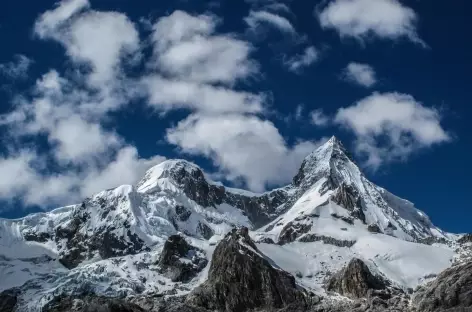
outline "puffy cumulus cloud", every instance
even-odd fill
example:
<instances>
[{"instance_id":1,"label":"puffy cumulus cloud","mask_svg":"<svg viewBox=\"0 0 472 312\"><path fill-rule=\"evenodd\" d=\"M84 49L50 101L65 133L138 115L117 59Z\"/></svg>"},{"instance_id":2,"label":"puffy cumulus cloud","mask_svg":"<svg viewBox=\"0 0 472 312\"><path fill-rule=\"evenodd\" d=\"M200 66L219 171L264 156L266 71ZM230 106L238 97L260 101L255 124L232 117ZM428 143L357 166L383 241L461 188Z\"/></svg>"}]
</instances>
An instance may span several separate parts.
<instances>
[{"instance_id":1,"label":"puffy cumulus cloud","mask_svg":"<svg viewBox=\"0 0 472 312\"><path fill-rule=\"evenodd\" d=\"M16 109L0 118L0 126L4 127L9 142L20 142L9 146L11 151L7 157L0 158L0 174L3 176L18 177L10 180L4 179L0 186L0 197L7 199L19 197L29 204L45 205L50 204L64 204L79 200L96 192L122 184L131 184L136 182L149 167L162 161L163 157L158 156L147 159L140 158L135 147L129 145L113 130L103 128L96 115L83 114L81 108L95 102L94 96L86 92L79 92L64 78L60 77L57 72L51 71L38 80L31 99L23 98L17 102ZM33 138L39 136L46 138L49 144L49 148L46 153L43 148L34 148L26 149L22 143L24 138ZM50 171L48 165L54 163L55 170Z\"/></svg>"},{"instance_id":2,"label":"puffy cumulus cloud","mask_svg":"<svg viewBox=\"0 0 472 312\"><path fill-rule=\"evenodd\" d=\"M309 66L315 62L319 59L319 53L315 47L311 46L310 46L305 49L303 53L294 56L285 61L284 64L288 70L293 71L291 72L299 73L305 68Z\"/></svg>"},{"instance_id":3,"label":"puffy cumulus cloud","mask_svg":"<svg viewBox=\"0 0 472 312\"><path fill-rule=\"evenodd\" d=\"M17 79L26 79L28 71L33 61L27 57L23 55L19 54L20 55L16 55L13 61L6 63L0 64L0 76L2 75L10 79L16 80Z\"/></svg>"},{"instance_id":4,"label":"puffy cumulus cloud","mask_svg":"<svg viewBox=\"0 0 472 312\"><path fill-rule=\"evenodd\" d=\"M218 87L206 84L201 84L190 81L176 80L171 80L163 78L159 76L151 76L143 79L143 83L147 86L149 97L149 104L161 110L166 111L181 108L185 108L197 111L211 113L240 112L250 112L254 113L263 111L264 96L247 92L234 90L222 87Z\"/></svg>"},{"instance_id":5,"label":"puffy cumulus cloud","mask_svg":"<svg viewBox=\"0 0 472 312\"><path fill-rule=\"evenodd\" d=\"M336 0L331 2L318 13L319 20L322 27L335 29L341 36L352 37L363 39L372 35L382 38L393 39L397 39L401 37L405 37L416 43L424 44L417 34L416 25L418 18L414 10L402 4L397 0Z\"/></svg>"},{"instance_id":6,"label":"puffy cumulus cloud","mask_svg":"<svg viewBox=\"0 0 472 312\"><path fill-rule=\"evenodd\" d=\"M303 158L316 148L317 143L308 141L298 142L293 147L288 146L276 127L269 121L261 119L255 116L248 116L237 114L228 114L223 116L207 115L192 115L182 121L174 128L168 130L167 140L181 148L183 152L206 156L213 160L228 180L238 181L242 179L252 191L263 191L268 184L279 184L288 182L296 172Z\"/></svg>"},{"instance_id":7,"label":"puffy cumulus cloud","mask_svg":"<svg viewBox=\"0 0 472 312\"><path fill-rule=\"evenodd\" d=\"M397 93L375 93L349 107L339 109L335 118L335 122L353 131L357 138L357 152L367 156L367 166L376 169L381 165L387 162L407 159L414 151L452 140L450 135L443 128L441 124L441 116L437 110L426 107L409 95Z\"/></svg>"},{"instance_id":8,"label":"puffy cumulus cloud","mask_svg":"<svg viewBox=\"0 0 472 312\"><path fill-rule=\"evenodd\" d=\"M242 82L258 73L258 64L250 58L251 44L236 38L234 34L215 34L219 19L211 15L191 15L182 11L176 11L169 15L159 18L153 26L152 38L153 46L153 56L148 65L153 72L141 79L141 84L144 88L150 105L158 110L165 111L173 109L185 108L194 111L210 113L241 112L255 113L263 111L265 96L234 89L234 84Z\"/></svg>"},{"instance_id":9,"label":"puffy cumulus cloud","mask_svg":"<svg viewBox=\"0 0 472 312\"><path fill-rule=\"evenodd\" d=\"M114 159L105 165L98 167L85 167L81 170L70 170L59 173L45 173L41 170L41 164L37 165L37 161L44 162L43 155L39 155L32 150L24 150L15 155L10 155L6 158L0 158L0 174L4 177L13 177L9 179L2 179L0 183L0 198L7 201L18 197L26 204L34 205L71 204L79 201L86 197L103 190L115 187L121 184L134 184L143 176L146 170L150 167L163 161L163 157L157 156L147 159L140 159L136 148L131 146L127 146L120 149Z\"/></svg>"},{"instance_id":10,"label":"puffy cumulus cloud","mask_svg":"<svg viewBox=\"0 0 472 312\"><path fill-rule=\"evenodd\" d=\"M19 178L9 180L3 179L0 185L0 197L6 200L18 197L27 204L45 205L74 203L96 192L123 184L134 184L149 167L162 161L163 157L140 158L137 149L127 143L114 129L104 126L104 121L110 118L109 113L122 107L142 93L140 82L127 78L123 70L125 64L133 66L140 57L140 45L138 33L134 25L125 15L115 12L101 12L92 10L87 1L65 0L52 9L39 16L35 25L35 33L40 39L57 41L62 44L70 60L68 73L73 76L63 76L53 69L40 77L30 93L21 94L14 98L13 110L0 116L0 125L4 134L7 154L0 157L0 175ZM36 146L28 142L38 142L43 142Z\"/></svg>"},{"instance_id":11,"label":"puffy cumulus cloud","mask_svg":"<svg viewBox=\"0 0 472 312\"><path fill-rule=\"evenodd\" d=\"M250 28L254 30L263 25L269 25L276 28L281 31L293 35L297 35L297 33L291 22L286 18L280 15L266 11L253 11L251 10L248 16L244 18L244 20Z\"/></svg>"},{"instance_id":12,"label":"puffy cumulus cloud","mask_svg":"<svg viewBox=\"0 0 472 312\"><path fill-rule=\"evenodd\" d=\"M91 72L88 77L88 81L91 86L108 83L120 74L118 66L123 56L132 54L139 50L139 35L133 23L123 14L115 12L103 12L87 10L80 13L80 9L87 7L88 1L63 1L58 7L41 15L35 25L35 32L41 39L53 39L63 44L72 60L78 63L84 63L91 66Z\"/></svg>"},{"instance_id":13,"label":"puffy cumulus cloud","mask_svg":"<svg viewBox=\"0 0 472 312\"><path fill-rule=\"evenodd\" d=\"M237 81L257 72L258 70L257 64L248 58L252 48L250 44L244 41L240 40L229 34L215 34L215 29L219 21L216 17L208 15L194 16L182 11L176 11L167 16L161 18L153 25L154 60L151 64L152 67L174 78L183 79L201 83L217 83L232 85Z\"/></svg>"},{"instance_id":14,"label":"puffy cumulus cloud","mask_svg":"<svg viewBox=\"0 0 472 312\"><path fill-rule=\"evenodd\" d=\"M377 80L375 70L370 65L352 62L347 65L344 71L342 77L346 80L350 82L367 88L371 87L376 84Z\"/></svg>"}]
</instances>

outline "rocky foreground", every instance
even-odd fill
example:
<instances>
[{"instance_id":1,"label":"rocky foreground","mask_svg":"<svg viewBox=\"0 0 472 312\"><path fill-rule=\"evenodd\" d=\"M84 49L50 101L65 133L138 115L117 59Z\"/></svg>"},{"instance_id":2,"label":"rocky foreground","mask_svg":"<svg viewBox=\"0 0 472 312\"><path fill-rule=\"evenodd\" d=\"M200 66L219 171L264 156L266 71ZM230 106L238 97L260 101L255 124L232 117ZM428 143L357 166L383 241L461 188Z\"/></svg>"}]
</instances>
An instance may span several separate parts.
<instances>
[{"instance_id":1,"label":"rocky foreground","mask_svg":"<svg viewBox=\"0 0 472 312\"><path fill-rule=\"evenodd\" d=\"M352 259L347 266L327 279L325 287L330 296L321 297L297 285L295 277L276 266L271 259L262 253L250 237L247 227L231 230L218 244L213 254L207 280L188 294L183 296L137 296L133 298L108 298L84 291L81 295L56 297L44 307L43 312L139 312L143 311L156 312L198 312L221 311L233 312L252 311L274 311L339 312L343 311L364 312L390 311L403 312L463 312L472 311L472 261L466 261L444 271L433 281L409 293L393 286L388 280L371 272L366 264L360 259ZM168 239L159 260L159 268L175 280L186 280L204 267L200 251L191 245L182 237L175 235ZM16 312L16 301L21 289L11 289L0 293L0 312Z\"/></svg>"}]
</instances>

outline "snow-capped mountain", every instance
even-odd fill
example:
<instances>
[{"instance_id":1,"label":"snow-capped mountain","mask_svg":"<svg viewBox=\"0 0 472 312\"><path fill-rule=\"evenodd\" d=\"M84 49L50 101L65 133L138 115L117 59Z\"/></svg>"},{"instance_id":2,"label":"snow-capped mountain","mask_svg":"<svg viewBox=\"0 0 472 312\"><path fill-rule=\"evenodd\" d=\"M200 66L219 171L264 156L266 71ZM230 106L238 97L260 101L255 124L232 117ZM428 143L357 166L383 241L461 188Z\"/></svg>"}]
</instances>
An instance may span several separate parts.
<instances>
[{"instance_id":1,"label":"snow-capped mountain","mask_svg":"<svg viewBox=\"0 0 472 312\"><path fill-rule=\"evenodd\" d=\"M15 293L14 311L38 311L56 298L63 296L93 295L128 298L183 295L189 293L207 279L211 258L216 245L234 227L247 227L259 253L271 259L268 263L295 276L298 285L321 296L330 296L325 287L326 278L341 269L354 258L363 260L371 271L387 280L398 289L415 288L449 266L457 254L455 250L459 236L447 233L434 226L426 215L411 203L370 182L362 173L339 141L334 137L306 157L290 185L260 194L226 187L209 179L199 167L184 160L168 160L148 170L136 186L126 185L98 193L80 204L61 208L45 213L33 214L21 219L12 220L0 219L0 292L4 290ZM172 242L181 242L171 262L162 260L168 239L177 235L184 238L187 244L176 238Z\"/></svg>"}]
</instances>

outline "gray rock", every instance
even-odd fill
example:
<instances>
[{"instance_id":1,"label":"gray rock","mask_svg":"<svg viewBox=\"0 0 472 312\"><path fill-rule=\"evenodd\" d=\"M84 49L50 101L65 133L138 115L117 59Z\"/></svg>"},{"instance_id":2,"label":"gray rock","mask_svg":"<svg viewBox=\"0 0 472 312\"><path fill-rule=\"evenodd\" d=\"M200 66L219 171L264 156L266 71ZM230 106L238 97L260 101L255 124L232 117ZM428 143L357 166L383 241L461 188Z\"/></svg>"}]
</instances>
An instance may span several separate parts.
<instances>
[{"instance_id":1,"label":"gray rock","mask_svg":"<svg viewBox=\"0 0 472 312\"><path fill-rule=\"evenodd\" d=\"M14 312L18 299L19 294L19 290L15 289L9 289L0 293L0 311L3 312Z\"/></svg>"},{"instance_id":2,"label":"gray rock","mask_svg":"<svg viewBox=\"0 0 472 312\"><path fill-rule=\"evenodd\" d=\"M294 277L283 270L273 267L273 262L261 253L249 236L247 227L232 231L219 243L214 252L209 272L208 280L192 292L187 300L188 304L210 310L225 311L248 311L256 309L271 311L289 306L293 307L292 311L306 308L307 304L307 294L297 287Z\"/></svg>"},{"instance_id":3,"label":"gray rock","mask_svg":"<svg viewBox=\"0 0 472 312\"><path fill-rule=\"evenodd\" d=\"M178 235L172 235L167 240L164 245L163 249L158 262L162 274L163 274L174 282L187 282L189 281L205 268L208 262L203 252L197 248L188 244L184 238Z\"/></svg>"},{"instance_id":4,"label":"gray rock","mask_svg":"<svg viewBox=\"0 0 472 312\"><path fill-rule=\"evenodd\" d=\"M326 285L326 290L336 292L344 296L354 299L367 297L368 292L370 289L379 290L387 288L387 283L381 278L372 274L366 264L361 259L353 258L346 267L339 272L333 275L328 281Z\"/></svg>"},{"instance_id":5,"label":"gray rock","mask_svg":"<svg viewBox=\"0 0 472 312\"><path fill-rule=\"evenodd\" d=\"M306 233L312 228L312 224L311 220L305 220L301 222L299 222L295 221L287 223L284 227L280 233L278 243L282 245L288 243L295 241L297 238Z\"/></svg>"},{"instance_id":6,"label":"gray rock","mask_svg":"<svg viewBox=\"0 0 472 312\"><path fill-rule=\"evenodd\" d=\"M425 286L418 289L413 297L413 306L420 312L449 312L472 311L472 261L461 265L454 266L442 272L436 279Z\"/></svg>"},{"instance_id":7,"label":"gray rock","mask_svg":"<svg viewBox=\"0 0 472 312\"><path fill-rule=\"evenodd\" d=\"M372 233L382 233L382 232L380 228L377 224L370 224L369 226L368 224L367 230Z\"/></svg>"},{"instance_id":8,"label":"gray rock","mask_svg":"<svg viewBox=\"0 0 472 312\"><path fill-rule=\"evenodd\" d=\"M339 247L345 247L349 248L353 246L356 242L357 241L344 240L340 240L330 237L322 235L312 234L308 234L303 236L298 240L301 242L312 242L321 241L325 244L328 244L333 245Z\"/></svg>"},{"instance_id":9,"label":"gray rock","mask_svg":"<svg viewBox=\"0 0 472 312\"><path fill-rule=\"evenodd\" d=\"M44 312L144 312L145 310L135 304L131 303L124 299L102 297L91 295L87 295L82 297L75 297L65 296L57 297L46 305L42 310Z\"/></svg>"},{"instance_id":10,"label":"gray rock","mask_svg":"<svg viewBox=\"0 0 472 312\"><path fill-rule=\"evenodd\" d=\"M457 242L460 244L471 243L472 241L472 233L471 233L463 235L460 239L459 238Z\"/></svg>"}]
</instances>

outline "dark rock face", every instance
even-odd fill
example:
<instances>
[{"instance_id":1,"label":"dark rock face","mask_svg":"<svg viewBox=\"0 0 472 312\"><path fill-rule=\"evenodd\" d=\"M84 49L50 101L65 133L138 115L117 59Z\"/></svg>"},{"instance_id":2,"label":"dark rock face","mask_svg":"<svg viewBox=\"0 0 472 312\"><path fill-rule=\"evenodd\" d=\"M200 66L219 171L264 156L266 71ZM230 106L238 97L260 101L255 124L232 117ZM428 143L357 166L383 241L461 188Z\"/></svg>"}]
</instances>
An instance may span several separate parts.
<instances>
[{"instance_id":1,"label":"dark rock face","mask_svg":"<svg viewBox=\"0 0 472 312\"><path fill-rule=\"evenodd\" d=\"M353 218L358 219L365 223L365 216L364 212L362 208L362 201L358 191L354 186L350 185L346 185L345 183L341 183L341 184L337 189L335 193L331 197L332 201L348 210Z\"/></svg>"},{"instance_id":2,"label":"dark rock face","mask_svg":"<svg viewBox=\"0 0 472 312\"><path fill-rule=\"evenodd\" d=\"M188 197L203 207L214 207L221 204L226 203L239 209L247 216L255 228L265 225L276 217L276 209L287 202L289 196L284 189L278 189L268 193L257 196L246 196L242 194L230 192L224 188L226 187L209 184L206 180L203 172L197 167L191 167L183 161L170 170L163 173L164 177L170 177L186 195Z\"/></svg>"},{"instance_id":3,"label":"dark rock face","mask_svg":"<svg viewBox=\"0 0 472 312\"><path fill-rule=\"evenodd\" d=\"M466 234L463 236L457 241L459 244L472 243L472 233L468 234Z\"/></svg>"},{"instance_id":4,"label":"dark rock face","mask_svg":"<svg viewBox=\"0 0 472 312\"><path fill-rule=\"evenodd\" d=\"M24 232L23 235L24 239L28 241L34 241L42 243L46 242L52 237L48 234L50 233L40 232L36 233L32 231L27 231L29 232Z\"/></svg>"},{"instance_id":5,"label":"dark rock face","mask_svg":"<svg viewBox=\"0 0 472 312\"><path fill-rule=\"evenodd\" d=\"M325 244L328 244L333 245L339 247L345 247L349 248L353 246L356 242L357 241L344 240L340 240L330 237L322 235L310 234L308 234L303 236L298 240L301 242L312 242L321 241Z\"/></svg>"},{"instance_id":6,"label":"dark rock face","mask_svg":"<svg viewBox=\"0 0 472 312\"><path fill-rule=\"evenodd\" d=\"M357 208L361 206L361 200L358 192L353 186L342 183L335 193L331 196L332 201L350 211L352 211Z\"/></svg>"},{"instance_id":7,"label":"dark rock face","mask_svg":"<svg viewBox=\"0 0 472 312\"><path fill-rule=\"evenodd\" d=\"M370 224L369 226L368 224L367 230L372 233L382 233L380 227L376 224Z\"/></svg>"},{"instance_id":8,"label":"dark rock face","mask_svg":"<svg viewBox=\"0 0 472 312\"><path fill-rule=\"evenodd\" d=\"M14 312L18 299L19 291L15 289L9 289L0 293L0 311L3 312Z\"/></svg>"},{"instance_id":9,"label":"dark rock face","mask_svg":"<svg viewBox=\"0 0 472 312\"><path fill-rule=\"evenodd\" d=\"M188 282L200 272L206 266L208 262L202 251L188 244L184 238L178 235L172 235L167 239L159 259L158 264L161 269L161 273L168 277L174 282Z\"/></svg>"},{"instance_id":10,"label":"dark rock face","mask_svg":"<svg viewBox=\"0 0 472 312\"><path fill-rule=\"evenodd\" d=\"M449 268L442 272L436 279L425 286L418 289L413 299L413 304L418 312L453 312L472 311L472 261L467 263Z\"/></svg>"},{"instance_id":11,"label":"dark rock face","mask_svg":"<svg viewBox=\"0 0 472 312\"><path fill-rule=\"evenodd\" d=\"M275 309L290 305L305 306L306 302L305 294L297 288L294 277L284 271L274 268L271 264L270 260L260 253L253 241L249 237L247 228L235 229L230 233L219 243L214 252L210 269L208 280L192 292L187 301L191 305L211 310L224 311L245 311L257 309Z\"/></svg>"},{"instance_id":12,"label":"dark rock face","mask_svg":"<svg viewBox=\"0 0 472 312\"><path fill-rule=\"evenodd\" d=\"M306 233L312 228L312 224L311 220L303 220L303 222L297 222L295 221L287 223L280 233L279 238L279 244L284 244L292 242L296 240L297 238Z\"/></svg>"},{"instance_id":13,"label":"dark rock face","mask_svg":"<svg viewBox=\"0 0 472 312\"><path fill-rule=\"evenodd\" d=\"M102 259L133 254L150 250L138 236L130 231L126 219L120 226L120 231L126 231L122 237L118 237L114 232L116 229L114 225L104 226L95 230L90 234L85 228L90 217L88 210L91 206L98 204L96 203L91 204L90 200L86 200L80 207L75 210L73 218L67 223L56 228L55 233L55 238L56 244L64 244L59 255L59 261L66 267L70 269L74 268L80 264L83 260L92 258L97 253ZM99 201L100 207L105 212L115 209L113 202Z\"/></svg>"},{"instance_id":14,"label":"dark rock face","mask_svg":"<svg viewBox=\"0 0 472 312\"><path fill-rule=\"evenodd\" d=\"M345 268L331 277L328 281L326 287L327 291L333 291L350 298L356 299L357 298L363 298L367 296L369 290L380 290L388 288L386 282L379 277L373 275L367 266L362 260L353 258Z\"/></svg>"},{"instance_id":15,"label":"dark rock face","mask_svg":"<svg viewBox=\"0 0 472 312\"><path fill-rule=\"evenodd\" d=\"M203 238L207 239L207 240L211 238L214 234L213 230L207 225L203 223L199 222L198 227L198 231Z\"/></svg>"},{"instance_id":16,"label":"dark rock face","mask_svg":"<svg viewBox=\"0 0 472 312\"><path fill-rule=\"evenodd\" d=\"M44 312L142 312L146 311L134 304L130 303L123 299L101 297L93 295L88 295L83 297L75 297L63 296L55 298L55 299L47 304L42 310Z\"/></svg>"}]
</instances>

